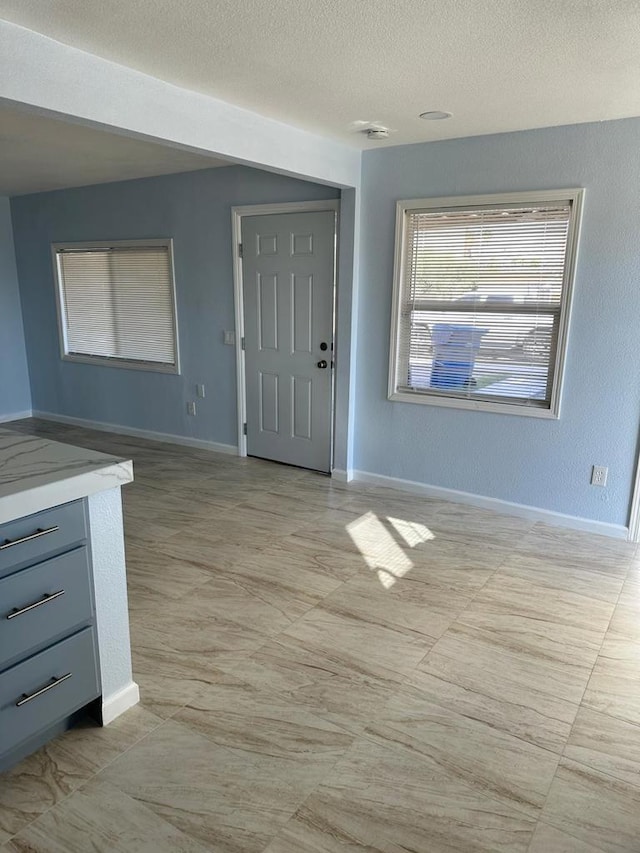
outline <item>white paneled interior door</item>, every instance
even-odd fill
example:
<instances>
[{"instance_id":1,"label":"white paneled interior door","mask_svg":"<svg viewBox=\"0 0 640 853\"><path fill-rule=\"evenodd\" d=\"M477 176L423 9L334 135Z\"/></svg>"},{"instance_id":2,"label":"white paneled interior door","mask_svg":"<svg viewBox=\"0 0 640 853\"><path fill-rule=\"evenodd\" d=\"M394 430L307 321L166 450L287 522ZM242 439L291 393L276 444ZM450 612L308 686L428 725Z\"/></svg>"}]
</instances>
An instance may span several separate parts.
<instances>
[{"instance_id":1,"label":"white paneled interior door","mask_svg":"<svg viewBox=\"0 0 640 853\"><path fill-rule=\"evenodd\" d=\"M247 450L250 455L326 472L331 470L333 332L336 214L333 210L247 216L242 218L242 273L244 306Z\"/></svg>"}]
</instances>

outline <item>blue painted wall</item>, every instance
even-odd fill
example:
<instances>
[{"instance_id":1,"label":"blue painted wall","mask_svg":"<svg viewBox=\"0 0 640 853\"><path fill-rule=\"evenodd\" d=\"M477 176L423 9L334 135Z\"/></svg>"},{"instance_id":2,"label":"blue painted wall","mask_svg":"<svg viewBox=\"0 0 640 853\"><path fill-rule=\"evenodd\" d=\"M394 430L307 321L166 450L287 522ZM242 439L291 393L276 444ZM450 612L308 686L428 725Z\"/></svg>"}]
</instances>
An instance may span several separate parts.
<instances>
[{"instance_id":1,"label":"blue painted wall","mask_svg":"<svg viewBox=\"0 0 640 853\"><path fill-rule=\"evenodd\" d=\"M11 203L28 356L32 380L33 409L42 411L236 445L236 407L235 349L223 344L223 330L234 328L231 234L231 206L338 197L338 190L241 166L236 166L17 197ZM178 376L65 362L60 359L50 246L51 242L147 238L173 237L182 374ZM206 399L197 401L197 417L186 416L186 401L195 399L195 383L206 385Z\"/></svg>"},{"instance_id":2,"label":"blue painted wall","mask_svg":"<svg viewBox=\"0 0 640 853\"><path fill-rule=\"evenodd\" d=\"M15 259L9 199L0 197L0 419L6 419L15 414L23 413L31 409L31 397L24 338L22 316Z\"/></svg>"},{"instance_id":3,"label":"blue painted wall","mask_svg":"<svg viewBox=\"0 0 640 853\"><path fill-rule=\"evenodd\" d=\"M364 153L356 390L355 469L461 490L616 524L627 524L640 417L640 118L373 150ZM392 282L395 204L398 199L568 187L586 187L585 205L561 416L558 421L448 409L386 400ZM609 465L609 486L604 489L589 486L591 464Z\"/></svg>"}]
</instances>

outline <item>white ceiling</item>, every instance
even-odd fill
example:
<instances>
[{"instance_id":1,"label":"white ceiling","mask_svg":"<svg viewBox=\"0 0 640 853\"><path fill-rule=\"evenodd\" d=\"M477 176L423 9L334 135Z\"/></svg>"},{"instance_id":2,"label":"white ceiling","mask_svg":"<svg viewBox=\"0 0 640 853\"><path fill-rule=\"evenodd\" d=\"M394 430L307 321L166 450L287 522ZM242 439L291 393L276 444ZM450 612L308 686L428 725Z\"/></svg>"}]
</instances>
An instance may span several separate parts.
<instances>
[{"instance_id":1,"label":"white ceiling","mask_svg":"<svg viewBox=\"0 0 640 853\"><path fill-rule=\"evenodd\" d=\"M267 116L364 147L413 142L640 115L640 2L636 0L214 0L108 0L0 0L0 17L71 45L175 84L232 102ZM396 130L386 143L372 143L349 128L356 121L378 121ZM445 122L423 122L416 117L429 108L452 111L455 117Z\"/></svg>"},{"instance_id":2,"label":"white ceiling","mask_svg":"<svg viewBox=\"0 0 640 853\"><path fill-rule=\"evenodd\" d=\"M21 112L0 106L0 195L9 196L41 191L122 180L229 165L229 162L179 150L154 143L130 138L30 113Z\"/></svg>"}]
</instances>

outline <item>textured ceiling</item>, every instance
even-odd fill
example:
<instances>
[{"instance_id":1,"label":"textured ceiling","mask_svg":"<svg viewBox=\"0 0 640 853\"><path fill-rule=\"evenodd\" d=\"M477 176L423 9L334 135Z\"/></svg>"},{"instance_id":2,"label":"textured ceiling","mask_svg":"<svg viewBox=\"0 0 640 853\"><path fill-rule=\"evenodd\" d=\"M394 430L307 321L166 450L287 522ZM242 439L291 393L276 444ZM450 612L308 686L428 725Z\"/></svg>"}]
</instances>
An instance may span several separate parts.
<instances>
[{"instance_id":1,"label":"textured ceiling","mask_svg":"<svg viewBox=\"0 0 640 853\"><path fill-rule=\"evenodd\" d=\"M135 178L229 165L228 162L110 133L71 124L50 118L0 107L0 195L12 195Z\"/></svg>"},{"instance_id":2,"label":"textured ceiling","mask_svg":"<svg viewBox=\"0 0 640 853\"><path fill-rule=\"evenodd\" d=\"M368 147L375 145L350 129L353 122L380 122L396 130L385 144L396 144L640 115L640 2L636 0L319 0L111 0L0 0L0 16L57 40L187 88L212 95L303 128ZM416 117L429 108L452 111L455 117L445 122L423 122Z\"/></svg>"}]
</instances>

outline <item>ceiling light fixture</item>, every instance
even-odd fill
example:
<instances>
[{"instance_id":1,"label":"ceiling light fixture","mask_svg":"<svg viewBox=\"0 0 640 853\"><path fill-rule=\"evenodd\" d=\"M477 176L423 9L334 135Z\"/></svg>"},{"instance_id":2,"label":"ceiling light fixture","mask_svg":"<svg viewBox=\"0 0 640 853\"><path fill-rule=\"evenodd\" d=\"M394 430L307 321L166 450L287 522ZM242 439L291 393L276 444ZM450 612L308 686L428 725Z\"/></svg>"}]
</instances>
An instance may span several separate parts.
<instances>
[{"instance_id":1,"label":"ceiling light fixture","mask_svg":"<svg viewBox=\"0 0 640 853\"><path fill-rule=\"evenodd\" d=\"M420 114L419 117L424 120L435 121L440 120L444 120L452 117L452 113L446 111L432 110L431 111L427 111Z\"/></svg>"}]
</instances>

